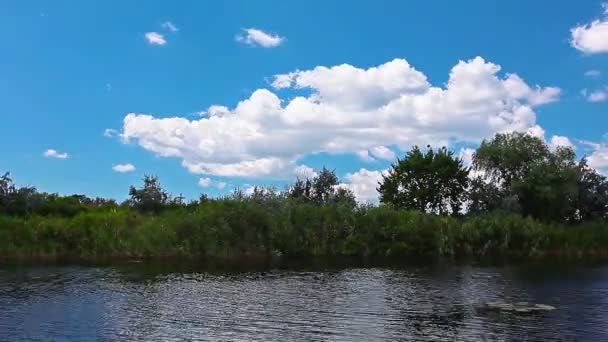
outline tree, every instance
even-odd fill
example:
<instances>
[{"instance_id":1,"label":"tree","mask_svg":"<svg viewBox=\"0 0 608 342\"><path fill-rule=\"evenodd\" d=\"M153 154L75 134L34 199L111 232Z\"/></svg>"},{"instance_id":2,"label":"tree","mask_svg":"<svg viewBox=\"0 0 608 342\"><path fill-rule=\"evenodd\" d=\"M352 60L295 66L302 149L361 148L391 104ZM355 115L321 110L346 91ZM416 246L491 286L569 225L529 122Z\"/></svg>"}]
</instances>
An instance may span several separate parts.
<instances>
[{"instance_id":1,"label":"tree","mask_svg":"<svg viewBox=\"0 0 608 342\"><path fill-rule=\"evenodd\" d=\"M130 205L143 212L159 212L168 203L169 197L167 193L161 186L157 176L145 175L143 180L144 184L142 188L137 189L133 186L130 187L129 192L130 199L129 200Z\"/></svg>"},{"instance_id":2,"label":"tree","mask_svg":"<svg viewBox=\"0 0 608 342\"><path fill-rule=\"evenodd\" d=\"M571 220L579 222L602 219L608 218L608 181L606 177L600 174L594 169L588 166L585 157L577 164L577 175L578 195L574 200Z\"/></svg>"},{"instance_id":3,"label":"tree","mask_svg":"<svg viewBox=\"0 0 608 342\"><path fill-rule=\"evenodd\" d=\"M335 173L335 170L330 170L325 167L323 167L321 171L312 179L312 199L316 204L325 203L329 202L331 198L335 191L335 187L339 184L339 180Z\"/></svg>"},{"instance_id":4,"label":"tree","mask_svg":"<svg viewBox=\"0 0 608 342\"><path fill-rule=\"evenodd\" d=\"M484 140L473 156L473 168L485 175L483 181L491 185L483 185L479 182L474 182L470 192L471 208L475 211L499 209L513 211L544 221L553 221L578 222L606 217L608 209L608 183L605 178L587 166L585 158L577 163L574 150L569 147L559 147L552 149L541 139L525 133L496 134L493 139Z\"/></svg>"},{"instance_id":5,"label":"tree","mask_svg":"<svg viewBox=\"0 0 608 342\"><path fill-rule=\"evenodd\" d=\"M428 145L426 152L421 151L418 146L414 146L403 159L398 159L396 163L392 165L387 175L384 175L377 189L380 194L380 203L389 203L397 208L406 209L411 209L440 214L459 214L466 197L466 191L469 180L469 169L465 167L462 160L443 147L436 151Z\"/></svg>"},{"instance_id":6,"label":"tree","mask_svg":"<svg viewBox=\"0 0 608 342\"><path fill-rule=\"evenodd\" d=\"M334 170L330 170L324 167L317 175L311 179L297 179L288 191L288 197L295 199L312 202L318 204L345 204L352 207L356 206L356 202L354 194L350 189L339 186L339 179L336 175Z\"/></svg>"}]
</instances>

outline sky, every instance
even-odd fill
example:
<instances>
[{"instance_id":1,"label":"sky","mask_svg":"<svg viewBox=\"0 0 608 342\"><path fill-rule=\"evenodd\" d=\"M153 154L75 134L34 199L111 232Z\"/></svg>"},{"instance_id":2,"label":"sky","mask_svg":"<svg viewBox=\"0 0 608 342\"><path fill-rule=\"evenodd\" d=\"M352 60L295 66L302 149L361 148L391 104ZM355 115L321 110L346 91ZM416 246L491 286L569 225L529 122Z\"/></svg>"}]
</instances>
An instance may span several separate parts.
<instances>
[{"instance_id":1,"label":"sky","mask_svg":"<svg viewBox=\"0 0 608 342\"><path fill-rule=\"evenodd\" d=\"M0 172L9 171L18 185L33 185L42 191L126 199L129 185L138 185L145 174L157 175L170 193L196 199L201 192L218 197L239 188L247 191L256 185L275 185L280 189L298 177L308 177L323 166L334 169L344 185L352 189L360 201L375 201L376 185L383 172L413 145L447 146L469 163L474 147L497 132L525 131L545 139L550 146L570 145L597 170L608 174L608 4L597 1L421 1L183 1L118 1L13 0L0 3Z\"/></svg>"}]
</instances>

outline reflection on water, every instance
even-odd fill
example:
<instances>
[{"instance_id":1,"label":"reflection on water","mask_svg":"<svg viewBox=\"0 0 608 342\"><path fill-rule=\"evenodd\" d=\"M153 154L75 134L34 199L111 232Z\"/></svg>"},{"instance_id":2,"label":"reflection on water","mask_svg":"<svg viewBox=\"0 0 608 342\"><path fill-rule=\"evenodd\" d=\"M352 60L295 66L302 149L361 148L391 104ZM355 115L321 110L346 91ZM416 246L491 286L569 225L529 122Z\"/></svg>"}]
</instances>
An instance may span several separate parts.
<instances>
[{"instance_id":1,"label":"reflection on water","mask_svg":"<svg viewBox=\"0 0 608 342\"><path fill-rule=\"evenodd\" d=\"M125 267L50 267L0 268L0 340L118 340L122 341L221 340L259 340L264 341L325 340L361 341L404 340L487 341L536 340L608 341L608 267L548 268L493 268L462 266L346 269L317 271L295 271L273 270L250 272L207 272L190 269L154 269L141 265ZM474 310L474 305L486 301L525 301L555 305L559 310L534 315L480 314Z\"/></svg>"}]
</instances>

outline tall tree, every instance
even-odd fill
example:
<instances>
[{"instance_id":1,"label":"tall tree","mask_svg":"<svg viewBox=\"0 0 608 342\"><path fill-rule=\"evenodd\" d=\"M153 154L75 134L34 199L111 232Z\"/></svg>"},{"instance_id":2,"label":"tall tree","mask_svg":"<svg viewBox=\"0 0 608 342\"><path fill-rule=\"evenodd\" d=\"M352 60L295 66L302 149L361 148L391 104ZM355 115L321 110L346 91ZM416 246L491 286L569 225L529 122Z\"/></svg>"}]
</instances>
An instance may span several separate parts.
<instances>
[{"instance_id":1,"label":"tall tree","mask_svg":"<svg viewBox=\"0 0 608 342\"><path fill-rule=\"evenodd\" d=\"M552 149L541 139L525 133L496 134L493 139L483 141L473 157L474 168L486 176L485 182L492 185L483 185L483 182L472 182L471 197L471 209L500 209L513 211L544 221L561 221L572 222L603 218L608 210L608 181L587 165L584 159L577 163L574 150L569 147L559 147ZM493 187L490 197L487 191L488 187ZM480 194L487 196L479 202ZM515 200L518 205L512 205Z\"/></svg>"},{"instance_id":2,"label":"tall tree","mask_svg":"<svg viewBox=\"0 0 608 342\"><path fill-rule=\"evenodd\" d=\"M161 186L157 176L145 175L143 180L144 184L143 187L138 189L133 186L130 187L129 192L130 199L129 200L130 204L137 209L144 212L159 212L168 203L169 197L166 191Z\"/></svg>"},{"instance_id":3,"label":"tall tree","mask_svg":"<svg viewBox=\"0 0 608 342\"><path fill-rule=\"evenodd\" d=\"M381 181L378 188L381 203L389 203L398 208L407 209L412 209L440 214L459 214L466 198L466 191L469 180L469 169L465 167L462 160L444 147L435 150L428 145L425 153L418 146L414 146L403 159L398 159Z\"/></svg>"}]
</instances>

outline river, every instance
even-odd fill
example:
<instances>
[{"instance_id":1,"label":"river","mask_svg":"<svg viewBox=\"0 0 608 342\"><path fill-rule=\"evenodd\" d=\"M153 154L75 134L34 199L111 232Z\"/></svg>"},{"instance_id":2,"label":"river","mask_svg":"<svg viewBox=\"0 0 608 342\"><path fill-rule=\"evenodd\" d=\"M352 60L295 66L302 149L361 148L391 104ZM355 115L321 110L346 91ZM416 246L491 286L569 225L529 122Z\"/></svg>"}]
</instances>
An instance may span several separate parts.
<instances>
[{"instance_id":1,"label":"river","mask_svg":"<svg viewBox=\"0 0 608 342\"><path fill-rule=\"evenodd\" d=\"M119 266L26 266L0 266L0 341L171 341L193 340L226 341L379 341L390 340L485 341L608 341L608 267L575 265L490 267L463 265L408 266L371 268L272 268L248 270L226 270L134 264ZM475 311L476 305L489 301L514 302L523 301L553 305L557 310L533 314L492 313Z\"/></svg>"}]
</instances>

